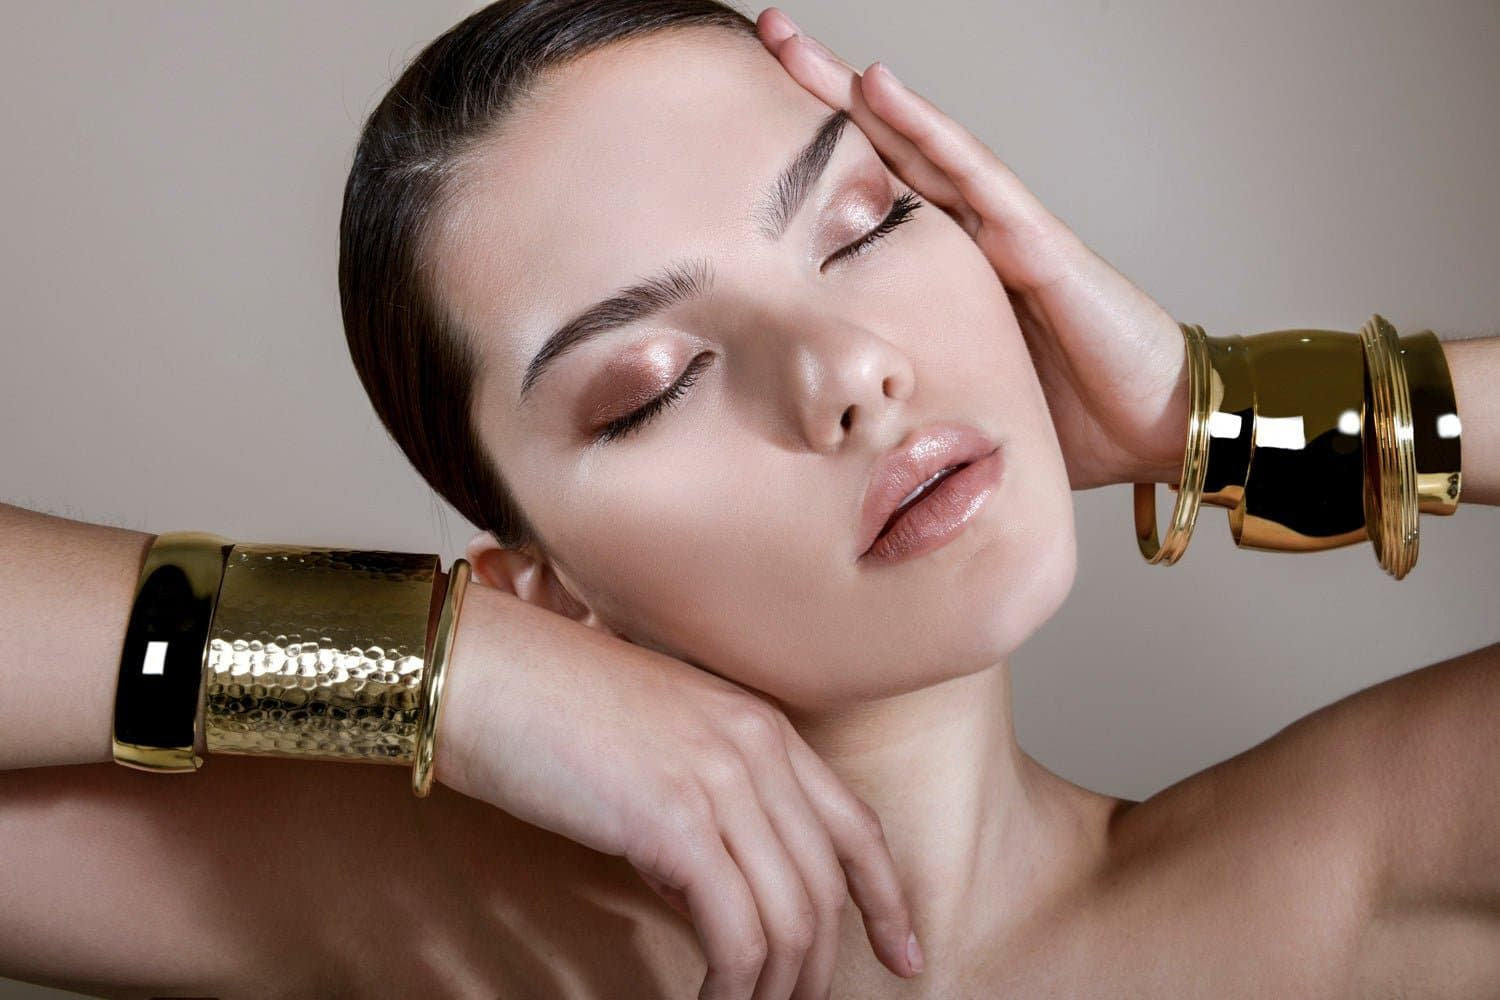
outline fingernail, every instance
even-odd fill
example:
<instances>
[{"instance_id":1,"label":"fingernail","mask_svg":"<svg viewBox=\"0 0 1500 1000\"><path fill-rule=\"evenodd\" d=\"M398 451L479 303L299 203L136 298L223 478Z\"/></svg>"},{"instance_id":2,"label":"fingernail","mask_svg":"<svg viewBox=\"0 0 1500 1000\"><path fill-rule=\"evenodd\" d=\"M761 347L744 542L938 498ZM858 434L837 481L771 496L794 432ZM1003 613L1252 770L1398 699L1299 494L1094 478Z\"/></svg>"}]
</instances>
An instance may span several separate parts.
<instances>
[{"instance_id":1,"label":"fingernail","mask_svg":"<svg viewBox=\"0 0 1500 1000\"><path fill-rule=\"evenodd\" d=\"M900 79L890 68L885 62L881 61L878 63L882 72L889 76L893 82L900 86L905 87L904 83Z\"/></svg>"},{"instance_id":2,"label":"fingernail","mask_svg":"<svg viewBox=\"0 0 1500 1000\"><path fill-rule=\"evenodd\" d=\"M914 973L920 973L923 969L923 955L915 934L913 930L909 937L907 948L908 959Z\"/></svg>"},{"instance_id":3,"label":"fingernail","mask_svg":"<svg viewBox=\"0 0 1500 1000\"><path fill-rule=\"evenodd\" d=\"M800 28L792 18L783 11L780 11L781 15L791 29L794 34L800 34L802 33Z\"/></svg>"}]
</instances>

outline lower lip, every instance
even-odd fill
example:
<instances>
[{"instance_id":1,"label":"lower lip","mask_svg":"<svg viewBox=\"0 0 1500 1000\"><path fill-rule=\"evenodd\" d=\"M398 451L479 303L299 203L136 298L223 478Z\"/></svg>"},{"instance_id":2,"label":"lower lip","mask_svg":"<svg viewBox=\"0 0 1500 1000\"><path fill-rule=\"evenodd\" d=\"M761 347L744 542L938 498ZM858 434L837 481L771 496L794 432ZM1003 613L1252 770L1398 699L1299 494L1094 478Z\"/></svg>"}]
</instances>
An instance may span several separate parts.
<instances>
[{"instance_id":1,"label":"lower lip","mask_svg":"<svg viewBox=\"0 0 1500 1000\"><path fill-rule=\"evenodd\" d=\"M861 561L886 563L899 561L932 551L946 544L979 512L994 491L1002 469L999 447L994 451L947 477L902 514L862 557Z\"/></svg>"}]
</instances>

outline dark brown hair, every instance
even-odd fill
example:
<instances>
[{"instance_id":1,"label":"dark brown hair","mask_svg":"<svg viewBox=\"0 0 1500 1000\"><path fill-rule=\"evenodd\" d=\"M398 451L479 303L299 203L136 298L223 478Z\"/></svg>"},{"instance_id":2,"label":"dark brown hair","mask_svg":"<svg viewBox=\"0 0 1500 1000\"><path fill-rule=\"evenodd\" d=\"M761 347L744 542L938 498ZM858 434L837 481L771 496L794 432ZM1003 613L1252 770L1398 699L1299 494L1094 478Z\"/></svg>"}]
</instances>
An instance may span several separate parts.
<instances>
[{"instance_id":1,"label":"dark brown hair","mask_svg":"<svg viewBox=\"0 0 1500 1000\"><path fill-rule=\"evenodd\" d=\"M468 16L425 47L404 70L367 119L360 134L344 193L340 225L339 284L344 330L355 369L385 428L421 476L461 514L510 549L541 544L474 427L471 411L480 359L429 281L428 245L446 201L461 179L465 155L479 147L543 72L616 41L680 27L715 26L756 39L754 20L716 0L500 0Z\"/></svg>"}]
</instances>

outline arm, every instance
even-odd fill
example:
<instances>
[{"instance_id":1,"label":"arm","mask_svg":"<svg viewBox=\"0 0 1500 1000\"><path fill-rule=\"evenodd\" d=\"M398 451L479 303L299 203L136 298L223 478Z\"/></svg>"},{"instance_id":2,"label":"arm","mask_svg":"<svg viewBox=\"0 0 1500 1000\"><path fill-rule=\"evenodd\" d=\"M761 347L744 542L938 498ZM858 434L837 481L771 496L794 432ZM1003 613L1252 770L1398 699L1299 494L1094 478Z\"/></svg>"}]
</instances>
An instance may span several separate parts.
<instances>
[{"instance_id":1,"label":"arm","mask_svg":"<svg viewBox=\"0 0 1500 1000\"><path fill-rule=\"evenodd\" d=\"M0 503L0 689L14 694L0 701L0 770L114 761L111 738L120 656L139 574L155 534L80 522ZM204 734L200 731L195 742L197 753L205 753ZM439 600L447 574L439 571ZM435 612L429 624L429 642L437 621Z\"/></svg>"},{"instance_id":2,"label":"arm","mask_svg":"<svg viewBox=\"0 0 1500 1000\"><path fill-rule=\"evenodd\" d=\"M1459 503L1500 505L1500 337L1442 341L1453 384L1455 399L1461 422L1461 453L1462 475Z\"/></svg>"},{"instance_id":3,"label":"arm","mask_svg":"<svg viewBox=\"0 0 1500 1000\"><path fill-rule=\"evenodd\" d=\"M299 861L263 851L264 843L297 844L306 838L351 845L340 856L346 863L385 867L389 883L417 893L420 868L393 863L391 855L417 857L420 845L400 839L415 829L406 769L220 755L191 775L146 775L113 765L111 736L119 660L137 578L155 535L76 521L0 503L0 691L0 823L0 970L38 982L118 996L144 996L167 985L250 992L251 975L275 969L282 985L322 973L291 965L302 957L340 951L286 907L297 900L292 879L316 882L329 870L326 856L306 860L313 870L293 874ZM305 947L291 952L269 932L259 941L250 932L257 926L299 928ZM357 892L374 891L364 880L354 880L345 903L355 913ZM320 890L328 900L344 890L336 878ZM132 912L151 915L143 924L120 918Z\"/></svg>"},{"instance_id":4,"label":"arm","mask_svg":"<svg viewBox=\"0 0 1500 1000\"><path fill-rule=\"evenodd\" d=\"M9 693L0 702L0 770L113 761L111 737L118 665L137 578L155 535L81 522L0 503L0 688Z\"/></svg>"}]
</instances>

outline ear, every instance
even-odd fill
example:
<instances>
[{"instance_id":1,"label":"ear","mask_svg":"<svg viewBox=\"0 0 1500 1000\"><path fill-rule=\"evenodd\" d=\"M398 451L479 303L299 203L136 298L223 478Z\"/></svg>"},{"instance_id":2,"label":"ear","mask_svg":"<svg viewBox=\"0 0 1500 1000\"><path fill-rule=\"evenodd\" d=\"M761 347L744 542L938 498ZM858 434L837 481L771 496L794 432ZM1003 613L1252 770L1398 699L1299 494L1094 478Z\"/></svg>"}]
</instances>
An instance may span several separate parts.
<instances>
[{"instance_id":1,"label":"ear","mask_svg":"<svg viewBox=\"0 0 1500 1000\"><path fill-rule=\"evenodd\" d=\"M573 594L546 557L539 552L505 548L499 545L491 534L486 531L475 535L466 546L466 558L470 562L473 575L488 585L513 594L527 602L612 634L617 634L600 620L597 614Z\"/></svg>"}]
</instances>

